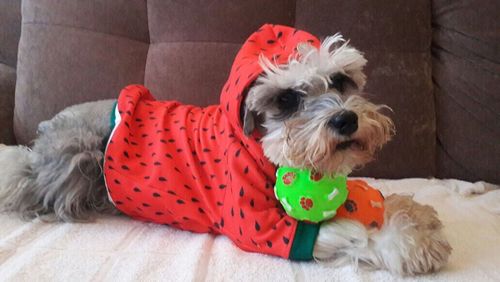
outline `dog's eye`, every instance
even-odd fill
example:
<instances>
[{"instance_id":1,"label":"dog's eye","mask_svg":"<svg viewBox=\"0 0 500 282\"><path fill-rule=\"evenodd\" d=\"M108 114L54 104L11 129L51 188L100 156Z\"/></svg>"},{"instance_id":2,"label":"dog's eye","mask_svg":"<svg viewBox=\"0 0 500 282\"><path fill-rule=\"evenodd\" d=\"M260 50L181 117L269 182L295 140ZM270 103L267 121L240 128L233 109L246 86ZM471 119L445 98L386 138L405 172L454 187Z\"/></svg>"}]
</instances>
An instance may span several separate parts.
<instances>
[{"instance_id":1,"label":"dog's eye","mask_svg":"<svg viewBox=\"0 0 500 282\"><path fill-rule=\"evenodd\" d=\"M352 84L354 83L350 78L343 74L339 73L338 73L331 76L330 77L329 89L335 89L341 93L344 93L348 84Z\"/></svg>"},{"instance_id":2,"label":"dog's eye","mask_svg":"<svg viewBox=\"0 0 500 282\"><path fill-rule=\"evenodd\" d=\"M277 98L276 102L279 109L283 115L289 114L293 113L297 111L300 104L303 96L304 96L304 94L296 90L292 89L284 89L277 97Z\"/></svg>"}]
</instances>

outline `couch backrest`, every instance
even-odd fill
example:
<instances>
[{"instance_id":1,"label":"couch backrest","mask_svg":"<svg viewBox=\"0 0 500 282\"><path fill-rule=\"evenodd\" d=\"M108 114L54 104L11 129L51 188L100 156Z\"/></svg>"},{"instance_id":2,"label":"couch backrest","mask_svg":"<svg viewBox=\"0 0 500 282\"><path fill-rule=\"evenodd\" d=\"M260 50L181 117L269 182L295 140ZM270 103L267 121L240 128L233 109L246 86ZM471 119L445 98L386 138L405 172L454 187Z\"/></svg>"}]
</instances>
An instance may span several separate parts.
<instances>
[{"instance_id":1,"label":"couch backrest","mask_svg":"<svg viewBox=\"0 0 500 282\"><path fill-rule=\"evenodd\" d=\"M14 144L15 140L13 128L13 119L14 97L16 74L16 68L18 44L21 28L21 1L17 0L4 0L0 2L0 143Z\"/></svg>"},{"instance_id":2,"label":"couch backrest","mask_svg":"<svg viewBox=\"0 0 500 282\"><path fill-rule=\"evenodd\" d=\"M40 0L24 0L23 5L22 35L19 46L18 79L16 90L15 129L20 143L27 143L34 137L37 123L48 118L65 107L73 104L91 100L116 97L122 87L131 83L143 83L160 99L176 99L184 102L205 105L218 102L219 92L228 74L230 65L240 45L248 35L264 23L276 23L295 26L322 37L341 31L355 46L364 51L369 62L367 68L368 82L366 90L373 101L389 105L394 111L394 118L398 133L394 140L379 154L378 160L364 168L358 175L398 178L405 177L426 177L438 174L436 165L438 156L436 140L436 102L433 93L431 44L432 40L431 15L431 1L414 1L348 1L338 0L308 1L304 0L246 1L100 0L74 1ZM478 174L474 172L467 179L481 178L499 181L490 174Z\"/></svg>"}]
</instances>

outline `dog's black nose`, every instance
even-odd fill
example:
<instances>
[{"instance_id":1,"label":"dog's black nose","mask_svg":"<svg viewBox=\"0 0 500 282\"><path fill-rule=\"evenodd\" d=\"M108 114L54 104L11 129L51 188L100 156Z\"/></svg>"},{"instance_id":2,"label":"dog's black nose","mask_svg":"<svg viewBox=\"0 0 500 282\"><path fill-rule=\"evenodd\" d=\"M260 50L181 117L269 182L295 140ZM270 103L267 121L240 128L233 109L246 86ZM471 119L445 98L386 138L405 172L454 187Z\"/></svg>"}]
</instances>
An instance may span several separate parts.
<instances>
[{"instance_id":1,"label":"dog's black nose","mask_svg":"<svg viewBox=\"0 0 500 282\"><path fill-rule=\"evenodd\" d=\"M345 110L347 111L342 111L334 115L330 120L328 124L332 128L342 135L348 135L346 136L353 134L358 128L358 116L353 111L349 111Z\"/></svg>"}]
</instances>

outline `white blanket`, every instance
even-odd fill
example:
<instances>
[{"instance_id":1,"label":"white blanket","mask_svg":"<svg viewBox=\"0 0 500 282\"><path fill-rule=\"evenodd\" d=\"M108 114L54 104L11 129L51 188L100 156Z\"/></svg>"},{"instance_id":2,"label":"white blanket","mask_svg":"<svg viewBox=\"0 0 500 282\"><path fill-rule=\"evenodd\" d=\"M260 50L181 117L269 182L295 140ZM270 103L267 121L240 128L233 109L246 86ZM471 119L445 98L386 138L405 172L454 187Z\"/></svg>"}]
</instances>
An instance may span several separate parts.
<instances>
[{"instance_id":1,"label":"white blanket","mask_svg":"<svg viewBox=\"0 0 500 282\"><path fill-rule=\"evenodd\" d=\"M133 281L137 280L146 281L249 281L393 281L403 279L382 271L357 270L351 266L333 268L326 264L290 262L286 260L258 254L247 253L238 249L226 238L180 231L169 227L139 222L123 217L103 217L92 223L73 224L47 223L36 220L32 222L24 222L7 215L0 215L0 281ZM445 226L445 231L454 250L447 267L436 274L407 278L408 281L426 280L445 281L500 281L500 190L487 191L490 186L480 182L475 184L456 180L428 180L424 179L382 180L367 179L370 184L381 189L385 195L396 193L413 194L416 201L435 206ZM480 194L467 195L472 192Z\"/></svg>"}]
</instances>

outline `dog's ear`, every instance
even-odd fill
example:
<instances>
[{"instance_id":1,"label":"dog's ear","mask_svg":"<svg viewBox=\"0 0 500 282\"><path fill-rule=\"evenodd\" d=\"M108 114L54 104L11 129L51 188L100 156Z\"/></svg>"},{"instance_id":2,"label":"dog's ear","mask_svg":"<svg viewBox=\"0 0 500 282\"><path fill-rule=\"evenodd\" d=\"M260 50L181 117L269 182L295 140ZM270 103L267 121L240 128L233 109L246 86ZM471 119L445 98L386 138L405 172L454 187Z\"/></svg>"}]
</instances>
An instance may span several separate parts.
<instances>
[{"instance_id":1,"label":"dog's ear","mask_svg":"<svg viewBox=\"0 0 500 282\"><path fill-rule=\"evenodd\" d=\"M256 116L254 112L249 109L246 105L242 105L242 115L239 116L242 116L244 134L248 136L251 135L255 128L256 118Z\"/></svg>"}]
</instances>

